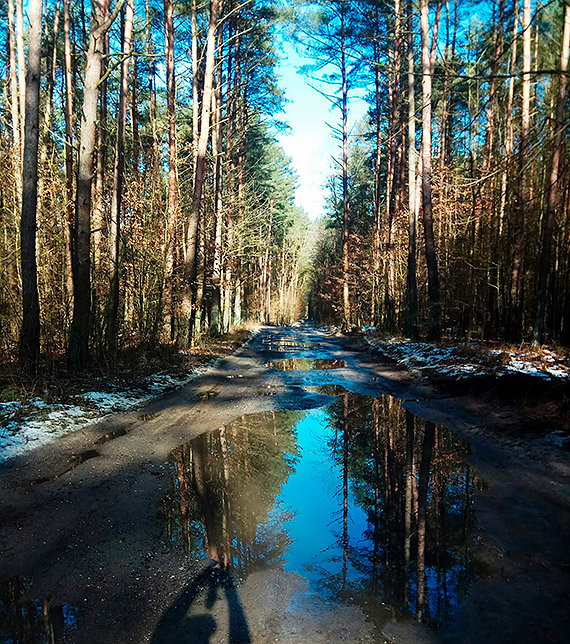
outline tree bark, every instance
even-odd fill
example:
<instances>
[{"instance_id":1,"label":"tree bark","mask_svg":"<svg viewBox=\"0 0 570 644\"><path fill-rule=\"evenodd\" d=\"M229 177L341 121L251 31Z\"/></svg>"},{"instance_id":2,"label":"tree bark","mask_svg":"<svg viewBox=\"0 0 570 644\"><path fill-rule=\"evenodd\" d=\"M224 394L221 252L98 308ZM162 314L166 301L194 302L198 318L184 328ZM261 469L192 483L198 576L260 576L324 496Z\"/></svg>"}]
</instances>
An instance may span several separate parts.
<instances>
[{"instance_id":1,"label":"tree bark","mask_svg":"<svg viewBox=\"0 0 570 644\"><path fill-rule=\"evenodd\" d=\"M342 196L343 200L343 327L349 329L351 325L350 290L349 283L349 228L350 210L348 190L348 93L346 59L346 11L345 0L342 0L340 9L341 25L341 65L342 87L342 169L343 173L342 184L343 192Z\"/></svg>"},{"instance_id":2,"label":"tree bark","mask_svg":"<svg viewBox=\"0 0 570 644\"><path fill-rule=\"evenodd\" d=\"M115 354L117 347L118 317L119 303L119 273L120 239L122 208L122 198L124 179L125 131L129 90L129 73L132 44L134 13L134 0L126 0L126 6L124 10L124 17L122 43L122 56L119 91L119 102L118 107L113 182L110 217L109 242L109 253L111 268L109 296L106 314L106 345L108 350Z\"/></svg>"},{"instance_id":3,"label":"tree bark","mask_svg":"<svg viewBox=\"0 0 570 644\"><path fill-rule=\"evenodd\" d=\"M548 190L548 197L544 223L543 238L539 269L536 313L533 340L534 344L538 344L542 339L545 323L547 287L550 270L552 242L557 213L560 209L560 189L559 178L560 164L567 127L566 115L566 107L568 76L568 61L570 49L570 4L566 3L564 7L564 21L557 102L556 103L555 134L552 146L552 158Z\"/></svg>"},{"instance_id":4,"label":"tree bark","mask_svg":"<svg viewBox=\"0 0 570 644\"><path fill-rule=\"evenodd\" d=\"M205 179L206 161L206 154L209 137L216 43L216 33L220 0L212 0L210 6L209 24L206 45L206 61L201 110L200 133L198 140L194 186L191 212L188 222L186 234L186 252L184 272L184 290L182 295L179 343L182 347L190 344L193 290L195 286L196 272L196 253L198 242L199 225L202 208L203 187Z\"/></svg>"},{"instance_id":5,"label":"tree bark","mask_svg":"<svg viewBox=\"0 0 570 644\"><path fill-rule=\"evenodd\" d=\"M21 208L22 188L22 136L20 120L20 101L19 94L16 55L16 33L14 7L13 0L8 0L8 39L10 74L10 95L12 138L13 143L12 150L12 165L15 184L16 201L19 210Z\"/></svg>"},{"instance_id":6,"label":"tree bark","mask_svg":"<svg viewBox=\"0 0 570 644\"><path fill-rule=\"evenodd\" d=\"M178 213L178 181L177 158L176 129L176 91L174 49L174 24L173 19L174 9L173 0L164 0L165 20L165 49L167 76L168 141L168 199L165 235L165 258L163 296L163 306L168 317L165 321L165 336L172 341L174 337L174 325L173 282L175 230Z\"/></svg>"},{"instance_id":7,"label":"tree bark","mask_svg":"<svg viewBox=\"0 0 570 644\"><path fill-rule=\"evenodd\" d=\"M19 111L21 139L23 140L24 136L25 120L26 94L26 71L25 53L23 7L23 0L15 0L16 16L16 38L18 66ZM23 148L20 153L23 154Z\"/></svg>"},{"instance_id":8,"label":"tree bark","mask_svg":"<svg viewBox=\"0 0 570 644\"><path fill-rule=\"evenodd\" d=\"M74 235L73 277L74 283L73 317L71 326L68 359L71 366L79 367L87 364L89 355L89 341L91 318L91 285L90 262L91 210L91 200L97 120L97 108L101 70L101 62L105 35L124 4L124 0L118 0L112 15L106 19L109 7L109 0L93 0L89 44L86 56L84 89L79 146Z\"/></svg>"},{"instance_id":9,"label":"tree bark","mask_svg":"<svg viewBox=\"0 0 570 644\"><path fill-rule=\"evenodd\" d=\"M529 152L530 109L531 75L531 0L524 0L522 25L523 43L522 103L521 108L521 128L519 142L519 187L515 209L513 256L511 290L510 333L511 339L519 339L523 330L522 321L521 282L524 246L525 222L529 208L529 173L527 168Z\"/></svg>"},{"instance_id":10,"label":"tree bark","mask_svg":"<svg viewBox=\"0 0 570 644\"><path fill-rule=\"evenodd\" d=\"M420 0L420 18L422 49L422 143L422 216L424 232L426 261L428 276L429 322L428 335L429 339L436 340L441 337L441 317L439 283L437 260L433 229L431 160L432 142L432 82L433 74L430 51L429 28L429 13L428 0ZM435 29L431 47L435 53L436 35Z\"/></svg>"},{"instance_id":11,"label":"tree bark","mask_svg":"<svg viewBox=\"0 0 570 644\"><path fill-rule=\"evenodd\" d=\"M66 215L64 227L64 233L66 264L66 292L68 304L67 309L73 298L73 280L71 243L74 214L74 174L73 151L73 130L74 126L73 107L72 54L70 32L70 0L64 0L63 6L64 12L64 67L65 89L65 107L64 111L65 123L65 173L66 195Z\"/></svg>"},{"instance_id":12,"label":"tree bark","mask_svg":"<svg viewBox=\"0 0 570 644\"><path fill-rule=\"evenodd\" d=\"M223 188L222 165L223 144L222 137L222 62L218 60L217 69L216 88L212 94L213 126L212 141L214 174L215 203L214 255L212 267L212 295L210 311L210 333L215 336L221 332L221 282L222 260L222 234L223 212ZM222 42L222 29L218 33L218 52L221 52ZM227 141L228 148L230 143Z\"/></svg>"},{"instance_id":13,"label":"tree bark","mask_svg":"<svg viewBox=\"0 0 570 644\"><path fill-rule=\"evenodd\" d=\"M25 115L22 206L21 223L22 299L23 304L19 351L20 363L27 369L36 370L40 352L40 309L38 289L36 247L39 125L40 86L41 74L42 6L42 0L29 0L28 7L29 22L28 41L28 66L26 76L25 99Z\"/></svg>"},{"instance_id":14,"label":"tree bark","mask_svg":"<svg viewBox=\"0 0 570 644\"><path fill-rule=\"evenodd\" d=\"M416 242L417 220L416 197L416 176L418 156L416 148L416 135L415 92L413 14L412 0L407 1L408 22L407 45L408 79L408 212L408 252L406 290L406 302L404 331L409 337L416 338L418 334L417 323L417 289L416 266Z\"/></svg>"}]
</instances>

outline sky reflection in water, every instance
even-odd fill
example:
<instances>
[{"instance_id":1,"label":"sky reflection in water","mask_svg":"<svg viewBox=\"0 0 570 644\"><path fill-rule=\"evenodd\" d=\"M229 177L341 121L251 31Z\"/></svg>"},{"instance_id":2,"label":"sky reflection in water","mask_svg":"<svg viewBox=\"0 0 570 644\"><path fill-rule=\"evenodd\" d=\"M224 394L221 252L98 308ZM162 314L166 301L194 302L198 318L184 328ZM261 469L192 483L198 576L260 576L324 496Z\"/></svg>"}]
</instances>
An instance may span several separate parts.
<instances>
[{"instance_id":1,"label":"sky reflection in water","mask_svg":"<svg viewBox=\"0 0 570 644\"><path fill-rule=\"evenodd\" d=\"M385 394L376 399L347 392L339 387L322 387L319 392L338 396L330 406L306 411L269 412L242 417L218 431L200 436L173 452L172 486L160 507L168 538L193 554L206 555L231 569L242 580L252 571L274 566L301 575L324 598L359 605L369 617L381 625L392 616L411 616L435 626L445 624L466 595L477 570L474 531L473 489L482 486L482 482L464 461L469 445L443 426L430 424L404 410L399 401Z\"/></svg>"}]
</instances>

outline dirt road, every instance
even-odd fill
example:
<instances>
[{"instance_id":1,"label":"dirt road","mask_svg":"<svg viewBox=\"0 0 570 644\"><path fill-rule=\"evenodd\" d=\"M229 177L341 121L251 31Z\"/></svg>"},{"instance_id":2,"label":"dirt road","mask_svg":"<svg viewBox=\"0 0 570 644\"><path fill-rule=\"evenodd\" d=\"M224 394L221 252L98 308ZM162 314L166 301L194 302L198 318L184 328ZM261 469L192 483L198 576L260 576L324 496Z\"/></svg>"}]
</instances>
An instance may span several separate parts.
<instances>
[{"instance_id":1,"label":"dirt road","mask_svg":"<svg viewBox=\"0 0 570 644\"><path fill-rule=\"evenodd\" d=\"M336 338L309 326L264 329L234 355L182 389L135 412L112 417L3 464L0 473L0 641L105 643L310 642L565 642L570 631L570 455L536 435L513 440L516 412L485 405L484 399L447 397L376 356L357 339Z\"/></svg>"}]
</instances>

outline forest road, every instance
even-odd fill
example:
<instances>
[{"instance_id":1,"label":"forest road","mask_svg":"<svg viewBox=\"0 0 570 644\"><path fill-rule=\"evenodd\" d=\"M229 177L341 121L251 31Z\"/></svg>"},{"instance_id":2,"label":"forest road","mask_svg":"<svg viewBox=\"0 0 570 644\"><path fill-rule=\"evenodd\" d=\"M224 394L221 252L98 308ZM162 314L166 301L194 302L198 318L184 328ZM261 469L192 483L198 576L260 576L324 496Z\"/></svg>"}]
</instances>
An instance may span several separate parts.
<instances>
[{"instance_id":1,"label":"forest road","mask_svg":"<svg viewBox=\"0 0 570 644\"><path fill-rule=\"evenodd\" d=\"M306 324L297 327L264 327L237 352L179 390L132 413L114 415L1 465L0 477L0 642L140 643L279 642L303 644L349 642L566 642L570 628L570 455L538 436L504 437L501 430L518 422L516 411L490 407L476 397L448 398L371 351L359 338L336 337Z\"/></svg>"}]
</instances>

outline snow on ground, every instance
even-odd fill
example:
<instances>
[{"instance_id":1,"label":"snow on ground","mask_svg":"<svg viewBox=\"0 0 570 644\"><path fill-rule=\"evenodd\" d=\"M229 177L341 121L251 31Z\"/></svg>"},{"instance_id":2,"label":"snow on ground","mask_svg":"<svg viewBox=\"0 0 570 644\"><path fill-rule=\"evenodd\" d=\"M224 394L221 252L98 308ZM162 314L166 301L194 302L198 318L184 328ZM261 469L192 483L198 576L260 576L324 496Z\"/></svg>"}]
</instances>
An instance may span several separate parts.
<instances>
[{"instance_id":1,"label":"snow on ground","mask_svg":"<svg viewBox=\"0 0 570 644\"><path fill-rule=\"evenodd\" d=\"M180 375L154 375L144 380L140 385L126 389L116 386L105 391L86 391L72 397L70 401L65 403L47 403L40 398L23 401L0 402L0 463L34 448L52 441L56 438L101 418L110 413L133 409L149 400L183 385L194 379L219 362L220 358L216 358L186 374Z\"/></svg>"},{"instance_id":2,"label":"snow on ground","mask_svg":"<svg viewBox=\"0 0 570 644\"><path fill-rule=\"evenodd\" d=\"M371 334L365 334L366 339L370 346L380 349L387 356L404 365L411 370L419 373L426 371L438 375L452 377L458 379L488 374L500 376L511 373L522 373L550 380L570 378L570 369L566 357L548 349L537 351L510 348L509 350L487 348L482 344L473 344L477 351L460 345L438 346L430 343L414 342L393 338L389 340L382 340Z\"/></svg>"}]
</instances>

